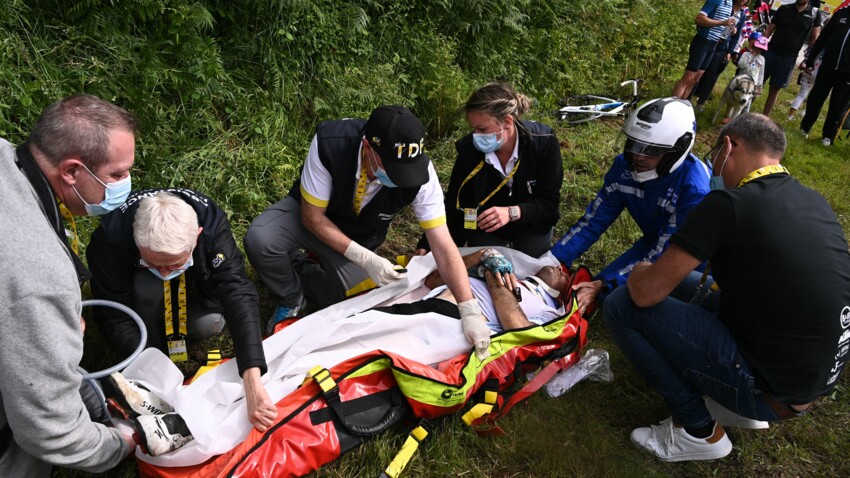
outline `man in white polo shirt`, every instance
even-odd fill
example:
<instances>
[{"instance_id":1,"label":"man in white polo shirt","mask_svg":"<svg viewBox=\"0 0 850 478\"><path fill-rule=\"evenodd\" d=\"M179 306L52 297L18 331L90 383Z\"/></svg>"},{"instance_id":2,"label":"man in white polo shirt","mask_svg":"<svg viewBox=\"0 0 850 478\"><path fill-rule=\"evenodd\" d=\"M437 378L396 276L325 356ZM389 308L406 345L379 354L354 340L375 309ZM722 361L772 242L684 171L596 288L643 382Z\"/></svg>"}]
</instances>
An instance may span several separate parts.
<instances>
[{"instance_id":1,"label":"man in white polo shirt","mask_svg":"<svg viewBox=\"0 0 850 478\"><path fill-rule=\"evenodd\" d=\"M352 119L320 122L313 139L301 175L285 198L271 206L252 222L244 241L247 256L278 303L270 324L298 314L305 304L304 285L309 286L308 293L321 308L344 299L346 291L369 277L381 286L404 277L390 262L372 252L384 242L391 220L404 206L411 205L432 249L438 267L458 301L466 336L480 354L485 354L489 341L489 331L471 292L462 259L447 230L442 190L434 169L424 149L425 127L408 109L398 106L382 106L375 109L368 120ZM318 275L305 284L292 265L301 247L317 256L322 269L310 272Z\"/></svg>"}]
</instances>

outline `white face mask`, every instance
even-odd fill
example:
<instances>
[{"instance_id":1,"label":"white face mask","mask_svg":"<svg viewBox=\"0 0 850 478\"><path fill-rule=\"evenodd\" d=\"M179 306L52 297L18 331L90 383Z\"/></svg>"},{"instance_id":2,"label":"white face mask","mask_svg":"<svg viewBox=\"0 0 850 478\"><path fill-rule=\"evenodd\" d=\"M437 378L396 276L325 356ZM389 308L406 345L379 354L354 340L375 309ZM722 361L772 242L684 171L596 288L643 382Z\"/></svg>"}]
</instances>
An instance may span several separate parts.
<instances>
[{"instance_id":1,"label":"white face mask","mask_svg":"<svg viewBox=\"0 0 850 478\"><path fill-rule=\"evenodd\" d=\"M658 178L659 177L657 171L654 169L642 172L637 172L633 170L631 172L632 177L636 182L641 183Z\"/></svg>"}]
</instances>

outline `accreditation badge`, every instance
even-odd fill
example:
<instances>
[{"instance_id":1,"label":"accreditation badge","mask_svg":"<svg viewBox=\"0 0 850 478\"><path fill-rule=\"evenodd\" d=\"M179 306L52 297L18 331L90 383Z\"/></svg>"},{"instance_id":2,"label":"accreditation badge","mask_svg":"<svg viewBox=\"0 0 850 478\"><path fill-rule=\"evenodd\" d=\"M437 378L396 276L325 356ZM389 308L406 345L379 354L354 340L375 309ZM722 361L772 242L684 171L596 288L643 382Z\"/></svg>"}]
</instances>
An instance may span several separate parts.
<instances>
[{"instance_id":1,"label":"accreditation badge","mask_svg":"<svg viewBox=\"0 0 850 478\"><path fill-rule=\"evenodd\" d=\"M478 216L477 208L464 208L464 228L467 229L473 230L477 229L477 214Z\"/></svg>"},{"instance_id":2,"label":"accreditation badge","mask_svg":"<svg viewBox=\"0 0 850 478\"><path fill-rule=\"evenodd\" d=\"M188 360L188 356L186 342L183 338L176 340L169 340L167 343L170 360L175 363L180 362L185 362Z\"/></svg>"}]
</instances>

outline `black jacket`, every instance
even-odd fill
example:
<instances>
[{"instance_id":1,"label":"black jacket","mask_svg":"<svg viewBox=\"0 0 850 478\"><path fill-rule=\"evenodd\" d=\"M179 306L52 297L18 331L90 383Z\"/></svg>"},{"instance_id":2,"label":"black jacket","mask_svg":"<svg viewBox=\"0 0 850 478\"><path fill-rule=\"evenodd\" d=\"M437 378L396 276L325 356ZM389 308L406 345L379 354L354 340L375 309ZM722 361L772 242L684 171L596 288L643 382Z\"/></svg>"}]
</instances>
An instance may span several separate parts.
<instances>
[{"instance_id":1,"label":"black jacket","mask_svg":"<svg viewBox=\"0 0 850 478\"><path fill-rule=\"evenodd\" d=\"M259 367L264 374L266 367L259 322L258 294L254 285L247 277L243 257L235 241L225 212L209 198L192 190L180 188L167 188L133 192L122 206L103 217L101 223L94 232L86 252L89 265L94 276L91 283L95 298L114 301L133 308L133 290L134 276L139 269L140 256L133 237L133 223L139 200L162 191L170 192L189 203L198 214L198 221L203 230L193 253L194 265L185 272L189 301L194 292L218 301L223 306L223 313L233 340L240 376L246 368ZM112 347L125 356L132 352L139 343L140 334L136 323L120 311L101 307L93 311L98 327Z\"/></svg>"},{"instance_id":2,"label":"black jacket","mask_svg":"<svg viewBox=\"0 0 850 478\"><path fill-rule=\"evenodd\" d=\"M824 56L820 67L822 71L836 70L846 73L850 73L850 7L845 7L834 12L821 32L816 41L809 50L806 59L806 65L813 66L818 55L824 50Z\"/></svg>"},{"instance_id":3,"label":"black jacket","mask_svg":"<svg viewBox=\"0 0 850 478\"><path fill-rule=\"evenodd\" d=\"M563 165L559 142L551 127L532 121L521 120L517 122L519 166L512 178L512 187L504 186L478 209L479 213L490 207L518 205L522 214L518 221L512 222L493 232L494 236L510 241L516 240L527 233L541 234L554 227L559 218L560 191L563 179ZM503 178L491 165L486 164L461 188L462 183L479 163L484 159L485 155L474 147L471 133L456 141L457 159L452 172L445 198L447 225L454 241L459 246L464 246L471 231L464 228L463 208L473 208L499 186ZM423 237L419 247L427 244Z\"/></svg>"}]
</instances>

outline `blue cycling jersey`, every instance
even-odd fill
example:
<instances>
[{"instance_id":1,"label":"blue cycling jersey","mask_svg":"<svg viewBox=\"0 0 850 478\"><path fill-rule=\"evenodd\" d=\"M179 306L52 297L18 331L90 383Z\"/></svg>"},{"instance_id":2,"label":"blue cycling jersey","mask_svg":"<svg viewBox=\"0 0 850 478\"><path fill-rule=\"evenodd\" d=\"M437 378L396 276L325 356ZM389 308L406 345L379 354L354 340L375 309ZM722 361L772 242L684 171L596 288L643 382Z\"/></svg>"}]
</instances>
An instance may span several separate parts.
<instances>
[{"instance_id":1,"label":"blue cycling jersey","mask_svg":"<svg viewBox=\"0 0 850 478\"><path fill-rule=\"evenodd\" d=\"M709 191L709 167L693 154L689 154L679 168L665 176L641 183L634 180L622 153L616 157L613 164L605 176L603 185L596 197L588 206L585 213L550 250L561 262L571 267L574 260L590 248L617 218L623 210L627 210L644 234L633 246L599 273L596 278L603 280L611 288L624 284L634 264L640 261L653 261L666 249L669 239L690 212Z\"/></svg>"}]
</instances>

